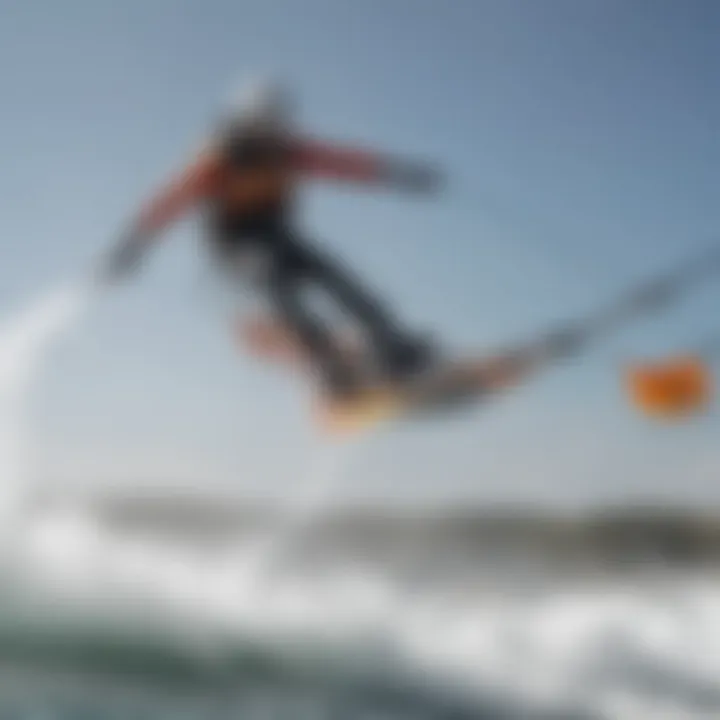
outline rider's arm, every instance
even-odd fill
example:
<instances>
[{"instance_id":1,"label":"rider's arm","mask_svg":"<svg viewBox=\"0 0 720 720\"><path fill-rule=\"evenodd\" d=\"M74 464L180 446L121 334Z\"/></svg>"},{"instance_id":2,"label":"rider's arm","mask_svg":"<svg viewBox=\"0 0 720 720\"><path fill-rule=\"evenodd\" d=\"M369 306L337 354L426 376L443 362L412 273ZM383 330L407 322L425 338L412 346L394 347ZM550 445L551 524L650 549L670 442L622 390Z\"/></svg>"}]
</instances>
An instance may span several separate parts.
<instances>
[{"instance_id":1,"label":"rider's arm","mask_svg":"<svg viewBox=\"0 0 720 720\"><path fill-rule=\"evenodd\" d=\"M316 140L302 140L297 142L295 149L296 162L298 170L307 175L316 177L381 186L389 186L408 191L426 192L436 189L438 182L438 176L434 168L422 163L413 162L361 149L327 144Z\"/></svg>"},{"instance_id":2,"label":"rider's arm","mask_svg":"<svg viewBox=\"0 0 720 720\"><path fill-rule=\"evenodd\" d=\"M101 271L103 277L110 279L117 278L127 274L137 266L149 246L158 236L160 232L206 197L212 193L220 168L216 155L210 151L206 151L189 167L175 178L143 206L129 227L121 237L104 262Z\"/></svg>"},{"instance_id":3,"label":"rider's arm","mask_svg":"<svg viewBox=\"0 0 720 720\"><path fill-rule=\"evenodd\" d=\"M149 239L169 226L211 193L219 171L219 165L215 155L208 151L200 156L194 163L173 179L142 207L133 225L136 231Z\"/></svg>"}]
</instances>

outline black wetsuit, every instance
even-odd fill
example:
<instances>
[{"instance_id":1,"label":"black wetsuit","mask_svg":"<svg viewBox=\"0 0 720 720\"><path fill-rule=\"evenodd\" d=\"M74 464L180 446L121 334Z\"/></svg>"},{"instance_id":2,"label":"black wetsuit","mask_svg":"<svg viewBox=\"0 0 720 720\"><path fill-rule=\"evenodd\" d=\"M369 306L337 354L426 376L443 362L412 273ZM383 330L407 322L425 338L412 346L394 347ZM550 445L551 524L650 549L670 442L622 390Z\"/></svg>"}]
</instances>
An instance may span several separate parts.
<instances>
[{"instance_id":1,"label":"black wetsuit","mask_svg":"<svg viewBox=\"0 0 720 720\"><path fill-rule=\"evenodd\" d=\"M369 335L381 368L390 375L404 373L417 361L416 347L405 341L384 309L338 261L331 259L298 234L292 220L292 193L282 191L250 209L236 210L217 200L209 208L210 239L220 260L231 260L247 250L261 253L267 269L262 287L279 318L297 337L317 363L332 392L341 394L355 390L359 380L321 319L303 302L302 290L308 283L326 291L345 311L361 323ZM228 138L223 149L228 173L247 174L277 171L281 175L292 165L292 149L272 138L255 138L242 135Z\"/></svg>"}]
</instances>

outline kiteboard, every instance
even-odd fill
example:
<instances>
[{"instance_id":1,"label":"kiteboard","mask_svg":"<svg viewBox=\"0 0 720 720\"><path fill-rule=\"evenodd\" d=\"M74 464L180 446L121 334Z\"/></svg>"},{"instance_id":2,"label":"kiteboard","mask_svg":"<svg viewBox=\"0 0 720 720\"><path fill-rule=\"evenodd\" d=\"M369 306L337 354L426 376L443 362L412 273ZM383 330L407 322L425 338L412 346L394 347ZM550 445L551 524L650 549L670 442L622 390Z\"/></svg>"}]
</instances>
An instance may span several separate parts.
<instances>
[{"instance_id":1,"label":"kiteboard","mask_svg":"<svg viewBox=\"0 0 720 720\"><path fill-rule=\"evenodd\" d=\"M491 358L481 357L459 358L440 362L424 373L399 383L368 382L361 391L348 400L339 400L325 397L319 392L314 396L315 420L324 433L334 436L346 436L371 430L375 426L395 421L425 419L466 408L520 379L528 370L528 357L515 353L508 353ZM299 344L282 326L270 320L255 319L241 326L240 335L247 349L256 357L297 369L309 370L309 360ZM337 341L350 362L362 363L363 351L362 344L348 333L341 333Z\"/></svg>"},{"instance_id":2,"label":"kiteboard","mask_svg":"<svg viewBox=\"0 0 720 720\"><path fill-rule=\"evenodd\" d=\"M388 384L368 385L350 400L319 399L316 409L316 418L320 426L327 434L335 436L353 434L370 430L375 426L393 421L425 419L465 407L475 402L491 389L484 361L466 360L456 360L442 363L426 373L402 382Z\"/></svg>"}]
</instances>

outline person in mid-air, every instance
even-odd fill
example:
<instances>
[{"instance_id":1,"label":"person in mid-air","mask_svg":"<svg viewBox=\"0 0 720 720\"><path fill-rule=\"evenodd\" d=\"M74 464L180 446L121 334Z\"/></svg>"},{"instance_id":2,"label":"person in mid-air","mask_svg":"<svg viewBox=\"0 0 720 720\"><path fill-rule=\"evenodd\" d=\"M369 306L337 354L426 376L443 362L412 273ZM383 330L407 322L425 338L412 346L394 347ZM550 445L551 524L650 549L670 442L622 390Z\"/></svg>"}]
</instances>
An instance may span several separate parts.
<instances>
[{"instance_id":1,"label":"person in mid-air","mask_svg":"<svg viewBox=\"0 0 720 720\"><path fill-rule=\"evenodd\" d=\"M434 355L430 342L403 331L387 310L341 266L307 241L296 228L293 213L295 189L304 178L325 177L427 194L438 189L438 176L432 167L350 148L335 147L297 133L294 124L294 104L289 92L280 85L272 83L255 87L222 121L219 128L199 157L141 210L113 251L103 271L107 279L120 279L135 268L154 238L184 212L199 205L205 210L206 234L216 257L230 268L248 256L261 256L265 268L259 288L275 313L275 319L295 337L321 373L324 388L334 400L350 399L363 388L359 376L331 333L303 301L302 292L306 282L326 290L343 309L361 323L370 340L371 355L379 365L381 378L391 384L416 375L430 366Z\"/></svg>"}]
</instances>

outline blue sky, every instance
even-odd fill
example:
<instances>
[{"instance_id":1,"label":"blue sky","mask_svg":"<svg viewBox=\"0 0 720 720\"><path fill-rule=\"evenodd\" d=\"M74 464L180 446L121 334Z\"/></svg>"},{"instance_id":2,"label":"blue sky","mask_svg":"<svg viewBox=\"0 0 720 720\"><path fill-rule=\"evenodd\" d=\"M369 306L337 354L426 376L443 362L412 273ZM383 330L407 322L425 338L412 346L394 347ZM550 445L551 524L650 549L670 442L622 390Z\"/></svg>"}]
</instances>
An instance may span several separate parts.
<instances>
[{"instance_id":1,"label":"blue sky","mask_svg":"<svg viewBox=\"0 0 720 720\"><path fill-rule=\"evenodd\" d=\"M443 197L430 203L318 185L307 189L302 225L345 256L413 323L440 330L453 347L492 348L594 307L634 280L669 265L706 243L718 230L720 9L716 2L649 0L449 0L302 0L195 0L23 2L7 0L0 25L0 158L1 309L6 311L80 271L110 243L147 193L183 163L201 139L220 100L244 78L268 71L287 77L300 95L304 126L326 136L439 160L450 179ZM188 221L169 234L138 282L105 299L54 353L32 405L37 477L45 481L213 485L246 494L283 494L295 481L308 453L303 399L290 381L239 356L231 344L198 248L198 225ZM347 494L426 501L468 495L485 501L576 502L633 498L717 500L717 417L671 430L643 424L621 402L617 365L633 355L671 352L719 329L716 310L720 292L711 286L660 318L624 333L574 367L562 368L464 421L383 436L365 449L346 481Z\"/></svg>"}]
</instances>

